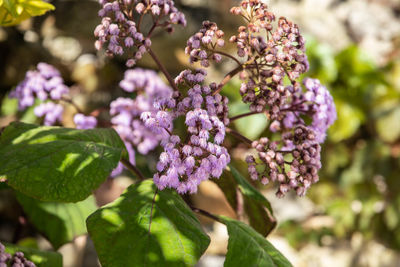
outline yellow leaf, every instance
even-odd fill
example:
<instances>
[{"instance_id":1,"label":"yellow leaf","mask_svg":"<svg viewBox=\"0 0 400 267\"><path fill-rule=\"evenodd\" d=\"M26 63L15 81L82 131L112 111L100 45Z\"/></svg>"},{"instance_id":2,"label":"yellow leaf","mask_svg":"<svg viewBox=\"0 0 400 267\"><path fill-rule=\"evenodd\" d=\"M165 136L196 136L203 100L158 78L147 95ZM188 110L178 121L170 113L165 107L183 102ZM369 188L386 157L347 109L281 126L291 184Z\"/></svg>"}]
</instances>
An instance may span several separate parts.
<instances>
[{"instance_id":1,"label":"yellow leaf","mask_svg":"<svg viewBox=\"0 0 400 267\"><path fill-rule=\"evenodd\" d=\"M45 2L41 0L0 0L0 26L12 26L18 24L23 21L33 16L37 16L45 14L48 11L53 10L56 8L49 3Z\"/></svg>"}]
</instances>

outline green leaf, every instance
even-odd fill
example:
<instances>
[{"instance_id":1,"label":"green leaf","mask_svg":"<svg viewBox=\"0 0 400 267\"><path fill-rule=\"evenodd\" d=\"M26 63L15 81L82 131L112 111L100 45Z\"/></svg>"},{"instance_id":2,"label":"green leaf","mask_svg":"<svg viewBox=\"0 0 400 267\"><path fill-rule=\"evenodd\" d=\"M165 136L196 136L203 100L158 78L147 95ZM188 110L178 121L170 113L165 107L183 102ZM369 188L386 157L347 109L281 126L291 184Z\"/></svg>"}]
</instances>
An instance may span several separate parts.
<instances>
[{"instance_id":1,"label":"green leaf","mask_svg":"<svg viewBox=\"0 0 400 267\"><path fill-rule=\"evenodd\" d=\"M238 187L242 194L244 198L244 207L247 214L249 218L250 225L262 235L266 236L273 230L276 225L276 220L273 216L273 211L271 206L268 200L255 188L231 165L229 167L233 177L237 183Z\"/></svg>"},{"instance_id":2,"label":"green leaf","mask_svg":"<svg viewBox=\"0 0 400 267\"><path fill-rule=\"evenodd\" d=\"M147 180L138 184L130 186L117 200L98 210L87 219L87 225L88 231L93 241L101 263L103 267L118 266L164 266L194 266L209 244L209 238L203 231L199 222L191 210L177 193L171 190L158 191L152 181Z\"/></svg>"},{"instance_id":3,"label":"green leaf","mask_svg":"<svg viewBox=\"0 0 400 267\"><path fill-rule=\"evenodd\" d=\"M20 251L24 253L25 258L26 258L36 264L37 267L62 267L62 256L60 253L48 251L43 251L35 249L17 246L13 244L5 243L2 244L6 247L5 251L10 254L14 254L16 252Z\"/></svg>"},{"instance_id":4,"label":"green leaf","mask_svg":"<svg viewBox=\"0 0 400 267\"><path fill-rule=\"evenodd\" d=\"M269 242L261 235L249 226L242 222L222 216L220 216L221 222L227 226L229 236L228 245L228 251L224 265L225 267L258 266L274 266L283 267L292 266L290 262Z\"/></svg>"},{"instance_id":5,"label":"green leaf","mask_svg":"<svg viewBox=\"0 0 400 267\"><path fill-rule=\"evenodd\" d=\"M344 101L336 99L335 103L337 110L337 116L338 116L337 120L329 129L329 135L328 133L329 138L333 140L334 142L338 142L343 140L349 138L355 134L365 119L365 116L362 110L361 110L355 106L348 103Z\"/></svg>"},{"instance_id":6,"label":"green leaf","mask_svg":"<svg viewBox=\"0 0 400 267\"><path fill-rule=\"evenodd\" d=\"M19 202L28 216L30 222L34 224L37 229L46 236L55 249L59 249L62 245L71 241L76 237L87 233L85 221L87 217L97 209L93 195L83 201L75 203L65 203L43 202L30 198L22 194L18 193L17 198Z\"/></svg>"},{"instance_id":7,"label":"green leaf","mask_svg":"<svg viewBox=\"0 0 400 267\"><path fill-rule=\"evenodd\" d=\"M0 113L1 115L5 116L9 115L13 115L17 113L18 109L18 100L15 98L11 98L6 95L1 102Z\"/></svg>"},{"instance_id":8,"label":"green leaf","mask_svg":"<svg viewBox=\"0 0 400 267\"><path fill-rule=\"evenodd\" d=\"M23 21L33 16L37 16L45 14L48 11L53 10L56 8L49 3L45 2L41 0L0 0L0 26L12 26L18 24Z\"/></svg>"},{"instance_id":9,"label":"green leaf","mask_svg":"<svg viewBox=\"0 0 400 267\"><path fill-rule=\"evenodd\" d=\"M54 201L75 202L86 199L107 177L117 165L122 154L124 157L127 153L123 143L118 134L112 129L100 129L80 130L57 127L49 127L15 122L6 127L0 138L0 157L2 161L0 167L0 180L6 180L11 187L29 196L44 201Z\"/></svg>"}]
</instances>

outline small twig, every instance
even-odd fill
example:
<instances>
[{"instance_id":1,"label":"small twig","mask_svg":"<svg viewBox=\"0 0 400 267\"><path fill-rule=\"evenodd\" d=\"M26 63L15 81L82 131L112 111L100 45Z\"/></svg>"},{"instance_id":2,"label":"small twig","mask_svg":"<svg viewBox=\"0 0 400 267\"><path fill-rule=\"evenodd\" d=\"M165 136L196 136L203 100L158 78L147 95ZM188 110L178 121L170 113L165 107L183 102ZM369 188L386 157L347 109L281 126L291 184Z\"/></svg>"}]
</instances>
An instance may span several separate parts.
<instances>
[{"instance_id":1,"label":"small twig","mask_svg":"<svg viewBox=\"0 0 400 267\"><path fill-rule=\"evenodd\" d=\"M253 112L250 112L242 114L229 118L230 122L234 121L241 118L257 114L261 114L260 113L256 111L251 111Z\"/></svg>"},{"instance_id":2,"label":"small twig","mask_svg":"<svg viewBox=\"0 0 400 267\"><path fill-rule=\"evenodd\" d=\"M194 207L190 206L191 210L202 215L209 218L222 223L220 219L216 216L204 210Z\"/></svg>"},{"instance_id":3,"label":"small twig","mask_svg":"<svg viewBox=\"0 0 400 267\"><path fill-rule=\"evenodd\" d=\"M222 51L216 50L212 50L210 51L216 54L219 54L229 58L233 60L240 66L243 64L235 57L229 54Z\"/></svg>"},{"instance_id":4,"label":"small twig","mask_svg":"<svg viewBox=\"0 0 400 267\"><path fill-rule=\"evenodd\" d=\"M132 165L129 161L125 159L121 159L121 163L130 171L134 174L141 180L145 180L146 178L144 176L136 166Z\"/></svg>"},{"instance_id":5,"label":"small twig","mask_svg":"<svg viewBox=\"0 0 400 267\"><path fill-rule=\"evenodd\" d=\"M148 51L150 55L153 59L159 68L163 73L167 79L172 88L176 91L180 91L179 90L176 85L174 81L169 73L164 66L160 61L156 55L154 53L150 47L149 46Z\"/></svg>"},{"instance_id":6,"label":"small twig","mask_svg":"<svg viewBox=\"0 0 400 267\"><path fill-rule=\"evenodd\" d=\"M226 132L239 139L243 141L251 146L252 142L252 141L238 132L230 128L226 128Z\"/></svg>"},{"instance_id":7,"label":"small twig","mask_svg":"<svg viewBox=\"0 0 400 267\"><path fill-rule=\"evenodd\" d=\"M241 66L239 66L228 73L220 83L216 91L214 91L212 95L216 95L216 94L220 93L220 92L225 85L238 73L243 69L243 66L239 65Z\"/></svg>"}]
</instances>

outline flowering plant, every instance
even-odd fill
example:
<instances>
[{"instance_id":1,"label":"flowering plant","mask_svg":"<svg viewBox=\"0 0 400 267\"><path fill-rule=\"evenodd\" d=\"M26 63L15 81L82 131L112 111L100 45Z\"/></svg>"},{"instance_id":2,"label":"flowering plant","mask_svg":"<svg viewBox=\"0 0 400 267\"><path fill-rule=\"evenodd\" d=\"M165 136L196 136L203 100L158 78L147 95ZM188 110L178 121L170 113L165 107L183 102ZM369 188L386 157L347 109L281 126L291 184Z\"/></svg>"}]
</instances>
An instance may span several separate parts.
<instances>
[{"instance_id":1,"label":"flowering plant","mask_svg":"<svg viewBox=\"0 0 400 267\"><path fill-rule=\"evenodd\" d=\"M87 227L103 266L142 266L148 264L159 266L193 266L204 252L210 241L193 212L201 214L226 225L230 236L225 265L290 266L289 262L265 238L276 224L271 207L263 195L233 167L230 151L236 146L243 145L255 151L245 157L250 179L264 184L275 183L277 187L276 195L281 198L291 190L303 197L312 184L318 181L318 171L321 167L320 152L328 127L336 120L336 111L330 92L317 80L306 78L301 83L300 78L309 69L304 40L297 25L283 17L277 19L261 0L243 0L240 5L231 9L231 13L244 19L245 24L238 28L238 33L225 40L225 35L215 22L204 21L200 30L188 39L185 51L191 63L200 67L184 70L174 79L152 49L152 36L158 29L173 33L174 25L186 26L185 16L175 7L173 0L100 0L101 8L99 14L101 22L94 31L96 38L95 47L110 56L127 55L126 67L131 68L148 52L169 84L164 82L155 71L138 68L128 69L119 85L130 97L121 97L111 102L108 112L110 121L99 121L99 111L86 114L75 104L57 69L45 63L39 63L36 70L29 71L24 79L10 95L18 99L20 110L34 105L37 99L42 102L34 108L34 114L42 119L44 126L14 123L4 129L0 139L0 153L4 158L0 171L0 179L23 195L47 202L76 202L84 200L108 177L114 177L126 168L137 177L138 182L130 187L116 200L92 213L87 220ZM179 195L196 194L200 182L210 179L221 187L234 210L245 210L248 224L203 210L186 203ZM269 135L256 140L250 140L235 129L232 122L256 114L264 114L269 124ZM249 105L250 112L229 117L229 98L223 94L227 84L236 74L242 83L237 90L243 102ZM135 164L135 153L146 155L160 146L162 150L151 179L147 179ZM222 64L231 60L235 66L220 82L209 82L206 69L212 64ZM73 119L77 129L71 129L53 126L62 124L64 104L73 105L77 112ZM236 54L227 53L228 41L235 46ZM180 120L185 127L184 133L175 130ZM227 134L237 139L236 143L227 141ZM246 256L238 252L246 247Z\"/></svg>"}]
</instances>

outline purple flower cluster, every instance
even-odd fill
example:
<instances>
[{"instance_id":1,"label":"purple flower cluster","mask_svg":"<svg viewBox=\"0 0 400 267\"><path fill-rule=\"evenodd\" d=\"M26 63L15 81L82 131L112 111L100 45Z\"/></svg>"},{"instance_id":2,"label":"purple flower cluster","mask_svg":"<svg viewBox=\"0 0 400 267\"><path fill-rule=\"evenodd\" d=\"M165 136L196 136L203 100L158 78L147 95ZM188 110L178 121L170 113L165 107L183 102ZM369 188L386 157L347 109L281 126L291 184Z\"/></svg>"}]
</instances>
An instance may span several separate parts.
<instances>
[{"instance_id":1,"label":"purple flower cluster","mask_svg":"<svg viewBox=\"0 0 400 267\"><path fill-rule=\"evenodd\" d=\"M316 140L320 143L324 141L326 136L326 132L331 125L336 121L337 117L336 109L335 104L331 95L325 86L321 85L318 79L311 79L309 78L304 80L304 84L307 90L307 91L304 95L305 100L311 102L310 109L312 114L312 122L310 126L315 132L316 136Z\"/></svg>"},{"instance_id":2,"label":"purple flower cluster","mask_svg":"<svg viewBox=\"0 0 400 267\"><path fill-rule=\"evenodd\" d=\"M172 25L175 24L186 26L186 20L184 14L178 11L178 9L176 8L173 0L150 0L152 1L144 0L137 0L133 2L137 3L135 8L137 13L142 14L150 13L160 25L163 25L168 32L172 32Z\"/></svg>"},{"instance_id":3,"label":"purple flower cluster","mask_svg":"<svg viewBox=\"0 0 400 267\"><path fill-rule=\"evenodd\" d=\"M300 196L304 196L311 185L319 180L318 171L321 167L320 156L320 146L316 138L315 132L308 127L302 125L298 125L291 130L282 134L282 139L278 141L272 141L267 138L262 138L258 141L253 142L252 146L257 150L259 162L252 155L247 156L246 161L248 164L248 169L251 178L255 180L261 178L262 184L268 184L270 181L279 183L279 188L277 192L277 197L283 197L289 190L293 189Z\"/></svg>"},{"instance_id":4,"label":"purple flower cluster","mask_svg":"<svg viewBox=\"0 0 400 267\"><path fill-rule=\"evenodd\" d=\"M91 129L96 127L97 125L97 119L93 116L85 116L84 114L78 113L74 116L74 118L73 119L77 129Z\"/></svg>"},{"instance_id":5,"label":"purple flower cluster","mask_svg":"<svg viewBox=\"0 0 400 267\"><path fill-rule=\"evenodd\" d=\"M10 93L10 97L18 98L19 109L22 110L35 104L35 98L44 101L48 100L53 101L57 101L61 99L63 95L69 94L69 89L65 84L58 70L49 64L43 63L39 63L37 66L37 70L29 71L26 74L25 79ZM58 121L60 122L62 118L63 108L60 104L56 104L52 102L46 102L35 107L34 112L37 117L44 117L44 125L53 125Z\"/></svg>"},{"instance_id":6,"label":"purple flower cluster","mask_svg":"<svg viewBox=\"0 0 400 267\"><path fill-rule=\"evenodd\" d=\"M44 117L44 119L43 124L47 126L55 125L57 121L58 122L61 122L64 109L62 105L53 103L54 102L47 102L39 105L34 108L34 114L38 117Z\"/></svg>"},{"instance_id":7,"label":"purple flower cluster","mask_svg":"<svg viewBox=\"0 0 400 267\"><path fill-rule=\"evenodd\" d=\"M204 82L205 77L208 73L203 69L198 69L193 71L189 70L185 70L180 73L175 79L175 84L186 86L193 89L188 91L189 96L185 98L179 102L177 107L177 111L180 115L184 115L186 110L192 105L196 108L201 106L202 104L205 105L207 110L211 115L216 116L223 122L225 126L229 124L228 109L228 98L219 94L213 94L217 89L217 85L214 83L212 83L208 86L204 86L199 89L200 84ZM202 101L198 91L202 91L203 95L205 96ZM191 96L195 100L193 101L191 100Z\"/></svg>"},{"instance_id":8,"label":"purple flower cluster","mask_svg":"<svg viewBox=\"0 0 400 267\"><path fill-rule=\"evenodd\" d=\"M126 63L129 68L136 64L136 61L141 59L143 55L151 45L150 36L155 27L165 27L170 33L172 30L172 25L177 24L186 25L186 21L184 15L176 9L172 0L153 0L149 1L141 0L125 0L121 1L115 0L99 0L102 7L99 12L99 16L102 17L102 21L96 28L94 33L97 38L95 45L96 49L101 50L104 46L108 55L121 55L127 52L129 58ZM151 14L154 22L154 27L148 34L144 35L140 28L143 17L147 13Z\"/></svg>"},{"instance_id":9,"label":"purple flower cluster","mask_svg":"<svg viewBox=\"0 0 400 267\"><path fill-rule=\"evenodd\" d=\"M110 104L111 123L126 144L128 149L133 151L129 154L134 154L133 147L137 149L139 153L146 154L157 147L161 141L166 137L161 134L155 133L146 126L140 118L143 112L149 112L153 114L159 110L153 104L159 99L171 99L172 93L172 89L165 84L154 71L137 68L125 72L124 78L120 83L120 87L127 92L136 92L136 98L118 98ZM122 165L118 168L122 171ZM115 171L114 175L119 172Z\"/></svg>"},{"instance_id":10,"label":"purple flower cluster","mask_svg":"<svg viewBox=\"0 0 400 267\"><path fill-rule=\"evenodd\" d=\"M334 123L337 117L335 105L332 97L327 88L321 85L318 79L306 78L303 82L305 86L305 91L300 89L294 92L293 87L290 85L288 90L292 93L290 102L283 104L275 116L278 119L272 122L271 125L270 130L274 132L284 129L290 129L300 124L305 125L302 115L308 116L313 120L309 126L315 132L316 140L322 144L326 136L326 132L330 126Z\"/></svg>"},{"instance_id":11,"label":"purple flower cluster","mask_svg":"<svg viewBox=\"0 0 400 267\"><path fill-rule=\"evenodd\" d=\"M186 54L190 55L190 63L192 63L200 61L203 67L208 67L210 64L209 60L213 60L216 62L220 62L222 58L221 55L216 52L215 47L224 47L225 43L224 39L222 39L224 35L223 31L219 29L216 23L208 21L204 21L200 30L195 35L191 36L187 42L187 45L185 49Z\"/></svg>"},{"instance_id":12,"label":"purple flower cluster","mask_svg":"<svg viewBox=\"0 0 400 267\"><path fill-rule=\"evenodd\" d=\"M198 185L203 181L212 177L219 178L227 165L230 161L230 157L226 148L221 145L225 137L225 124L219 117L227 117L221 114L226 111L227 99L218 94L212 95L212 87L201 85L206 74L204 70L201 70L193 72L186 70L179 75L176 79L177 83L184 84L190 88L187 93L187 97L182 98L179 93L175 93L173 99L162 99L157 102L158 112L154 113L148 112L142 113L142 118L146 125L156 133L162 134L170 138L163 140L161 144L164 149L160 156L157 166L158 173L154 174L154 181L160 190L167 187L174 188L181 194L197 192ZM181 116L185 116L185 123L188 135L183 142L180 137L172 133L173 120Z\"/></svg>"}]
</instances>

